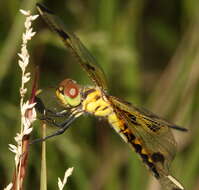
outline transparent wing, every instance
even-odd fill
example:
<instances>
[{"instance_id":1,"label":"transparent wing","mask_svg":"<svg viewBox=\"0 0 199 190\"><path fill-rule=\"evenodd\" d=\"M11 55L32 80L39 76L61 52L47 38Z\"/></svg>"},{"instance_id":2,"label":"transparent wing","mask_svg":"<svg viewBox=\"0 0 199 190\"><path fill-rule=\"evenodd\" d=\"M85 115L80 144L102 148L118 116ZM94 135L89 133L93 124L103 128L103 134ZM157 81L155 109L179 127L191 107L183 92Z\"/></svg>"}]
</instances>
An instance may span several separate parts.
<instances>
[{"instance_id":1,"label":"transparent wing","mask_svg":"<svg viewBox=\"0 0 199 190\"><path fill-rule=\"evenodd\" d=\"M37 3L37 8L39 12L42 17L52 30L56 32L63 41L67 48L77 57L78 61L87 73L91 80L98 86L104 90L107 90L107 85L104 72L103 71L97 63L93 56L91 55L87 49L81 42L75 34L66 30L63 24L60 19L49 10L40 4Z\"/></svg>"},{"instance_id":2,"label":"transparent wing","mask_svg":"<svg viewBox=\"0 0 199 190\"><path fill-rule=\"evenodd\" d=\"M173 178L169 174L170 164L174 157L176 152L176 143L172 133L168 125L173 125L166 121L162 120L156 115L149 112L149 113L145 111L141 113L140 109L127 102L125 102L117 98L111 96L107 98L112 103L114 110L119 118L123 120L128 128L134 135L139 141L142 148L147 151L148 160L153 163L157 171L159 176L155 175L160 182L166 189L171 190L177 189L179 190L184 188Z\"/></svg>"}]
</instances>

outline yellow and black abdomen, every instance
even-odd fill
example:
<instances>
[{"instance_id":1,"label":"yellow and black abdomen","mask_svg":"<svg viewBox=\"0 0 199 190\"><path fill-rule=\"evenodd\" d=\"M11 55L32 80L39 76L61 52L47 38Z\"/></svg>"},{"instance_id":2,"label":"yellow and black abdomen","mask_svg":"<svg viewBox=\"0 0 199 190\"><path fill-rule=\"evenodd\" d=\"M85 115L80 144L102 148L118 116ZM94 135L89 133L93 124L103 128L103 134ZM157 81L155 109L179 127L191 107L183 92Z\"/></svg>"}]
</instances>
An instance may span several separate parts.
<instances>
[{"instance_id":1,"label":"yellow and black abdomen","mask_svg":"<svg viewBox=\"0 0 199 190\"><path fill-rule=\"evenodd\" d=\"M92 87L94 88L88 88L84 89L83 96L82 108L84 111L99 117L103 117L107 119L110 124L115 130L124 140L125 142L129 142L128 141L127 137L121 132L124 130L124 123L118 118L109 102L106 100L102 93L100 89L96 88Z\"/></svg>"},{"instance_id":2,"label":"yellow and black abdomen","mask_svg":"<svg viewBox=\"0 0 199 190\"><path fill-rule=\"evenodd\" d=\"M141 139L137 138L134 134L132 130L133 129L130 129L122 119L119 119L115 112L111 112L113 113L109 114L108 119L109 122L115 130L122 138L125 142L129 144L135 151L135 152L139 154L142 160L148 167L153 173L156 178L160 178L160 174L158 171L156 167L156 164L151 157L151 156L147 150L144 147ZM155 157L159 156L161 156L156 154Z\"/></svg>"},{"instance_id":3,"label":"yellow and black abdomen","mask_svg":"<svg viewBox=\"0 0 199 190\"><path fill-rule=\"evenodd\" d=\"M92 87L94 88L88 88L84 89L83 95L82 108L84 111L99 117L103 117L107 119L109 123L114 129L122 138L126 143L130 144L130 145L140 156L143 161L149 168L158 179L160 176L155 165L155 164L151 158L151 155L145 149L142 145L142 143L141 139L136 138L136 137L133 133L132 129L129 128L126 124L124 120L120 119L114 111L112 105L106 99L106 97L103 97L103 95L100 89L96 88Z\"/></svg>"},{"instance_id":4,"label":"yellow and black abdomen","mask_svg":"<svg viewBox=\"0 0 199 190\"><path fill-rule=\"evenodd\" d=\"M83 96L82 109L87 112L94 115L99 117L103 117L107 119L110 124L115 130L123 139L125 142L129 142L127 138L122 131L124 130L124 123L118 118L109 102L106 99L106 97L103 97L103 95L100 89L96 88L86 88L85 90L84 88Z\"/></svg>"}]
</instances>

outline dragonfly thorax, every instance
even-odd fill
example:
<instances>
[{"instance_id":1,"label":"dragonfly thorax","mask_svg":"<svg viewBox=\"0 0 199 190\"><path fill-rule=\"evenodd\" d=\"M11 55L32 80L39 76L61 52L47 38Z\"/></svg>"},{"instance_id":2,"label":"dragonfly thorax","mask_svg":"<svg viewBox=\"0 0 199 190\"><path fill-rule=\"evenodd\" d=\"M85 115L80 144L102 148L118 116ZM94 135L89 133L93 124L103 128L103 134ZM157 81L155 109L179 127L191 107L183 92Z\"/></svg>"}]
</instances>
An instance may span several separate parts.
<instances>
[{"instance_id":1,"label":"dragonfly thorax","mask_svg":"<svg viewBox=\"0 0 199 190\"><path fill-rule=\"evenodd\" d=\"M88 113L92 114L96 116L102 117L106 117L113 112L112 106L110 104L105 95L101 89L97 87L86 87L82 89L82 110Z\"/></svg>"},{"instance_id":2,"label":"dragonfly thorax","mask_svg":"<svg viewBox=\"0 0 199 190\"><path fill-rule=\"evenodd\" d=\"M56 95L59 101L66 107L73 107L78 106L81 102L81 89L79 85L74 80L70 79L64 79L59 85L56 91Z\"/></svg>"}]
</instances>

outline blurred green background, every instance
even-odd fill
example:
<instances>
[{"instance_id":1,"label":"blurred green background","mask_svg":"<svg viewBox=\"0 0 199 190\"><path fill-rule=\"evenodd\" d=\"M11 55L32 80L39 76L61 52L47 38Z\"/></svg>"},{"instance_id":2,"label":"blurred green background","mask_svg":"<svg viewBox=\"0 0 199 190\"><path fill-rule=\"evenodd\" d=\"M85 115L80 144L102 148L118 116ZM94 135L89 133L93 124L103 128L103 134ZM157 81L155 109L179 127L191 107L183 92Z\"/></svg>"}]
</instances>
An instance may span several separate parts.
<instances>
[{"instance_id":1,"label":"blurred green background","mask_svg":"<svg viewBox=\"0 0 199 190\"><path fill-rule=\"evenodd\" d=\"M199 126L199 37L199 0L176 0L172 1L164 0L159 1L147 0L79 0L49 1L41 2L58 14L67 25L69 29L75 32L96 58L105 71L109 84L111 94L146 108L176 123L189 129L188 134L174 131L179 150L170 172L189 190L199 190L199 184ZM85 116L75 121L70 129L64 134L47 141L48 190L57 189L57 176L62 177L66 168L73 166L74 170L73 174L69 179L66 189L97 190L159 190L159 187L137 156L105 122L89 116ZM14 143L14 137L20 126L19 117L19 88L21 81L21 72L17 64L18 58L16 52L20 52L21 36L23 29L24 17L19 13L19 9L26 9L35 10L35 0L9 0L0 2L0 107L0 144L1 148L0 161L0 190L11 181L14 168L14 156L8 149L8 144ZM47 88L56 85L65 78L73 78L81 84L91 84L87 76L54 33L50 31L44 22L39 17L34 23L34 29L38 32L29 45L31 60L29 69L33 74L36 65L40 66L41 73L40 80L40 88ZM41 144L33 144L31 148L29 157L28 172L25 189L39 189L41 153ZM36 122L32 138L41 137L40 123ZM54 129L48 127L48 133L52 133Z\"/></svg>"}]
</instances>

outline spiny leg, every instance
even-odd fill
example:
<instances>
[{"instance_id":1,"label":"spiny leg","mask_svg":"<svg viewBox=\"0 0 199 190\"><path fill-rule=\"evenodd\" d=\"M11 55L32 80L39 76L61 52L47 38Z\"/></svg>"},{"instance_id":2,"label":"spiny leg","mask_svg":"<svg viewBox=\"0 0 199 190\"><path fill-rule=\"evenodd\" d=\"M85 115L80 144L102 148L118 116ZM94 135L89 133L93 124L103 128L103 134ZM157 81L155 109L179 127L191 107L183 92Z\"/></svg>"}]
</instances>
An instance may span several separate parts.
<instances>
[{"instance_id":1,"label":"spiny leg","mask_svg":"<svg viewBox=\"0 0 199 190\"><path fill-rule=\"evenodd\" d=\"M82 112L75 112L73 115L73 113L63 122L59 124L55 122L49 120L49 121L46 122L57 127L59 127L59 129L52 134L45 137L46 138L41 138L33 140L30 144L36 143L37 142L41 142L46 140L52 137L60 135L64 133L69 127L72 122L78 117L84 113Z\"/></svg>"}]
</instances>

